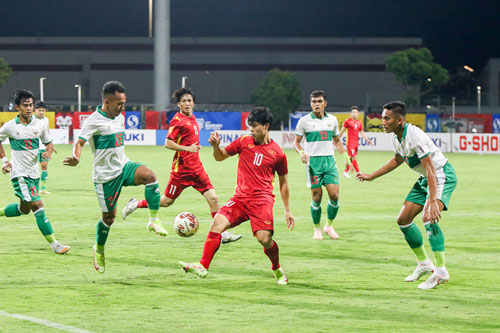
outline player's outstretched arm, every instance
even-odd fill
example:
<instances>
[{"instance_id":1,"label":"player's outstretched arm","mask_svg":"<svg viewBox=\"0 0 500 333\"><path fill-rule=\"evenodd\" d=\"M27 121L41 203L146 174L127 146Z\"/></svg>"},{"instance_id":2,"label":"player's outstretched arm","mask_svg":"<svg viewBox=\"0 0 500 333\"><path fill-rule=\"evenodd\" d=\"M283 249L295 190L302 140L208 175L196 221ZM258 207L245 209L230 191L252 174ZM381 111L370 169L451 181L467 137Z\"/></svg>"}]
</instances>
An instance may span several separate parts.
<instances>
[{"instance_id":1,"label":"player's outstretched arm","mask_svg":"<svg viewBox=\"0 0 500 333\"><path fill-rule=\"evenodd\" d=\"M369 138L367 136L363 130L361 128L360 132L361 136L368 142L368 144L373 146L373 144Z\"/></svg>"},{"instance_id":2,"label":"player's outstretched arm","mask_svg":"<svg viewBox=\"0 0 500 333\"><path fill-rule=\"evenodd\" d=\"M213 155L215 160L218 161L222 161L229 157L231 157L230 156L223 147L222 150L219 145L220 145L220 137L218 133L219 132L211 132L210 137L208 141L211 145L213 149Z\"/></svg>"},{"instance_id":3,"label":"player's outstretched arm","mask_svg":"<svg viewBox=\"0 0 500 333\"><path fill-rule=\"evenodd\" d=\"M201 145L194 144L187 146L181 145L168 138L166 138L165 143L165 148L167 148L171 150L180 151L186 151L194 153L198 152L201 148Z\"/></svg>"},{"instance_id":4,"label":"player's outstretched arm","mask_svg":"<svg viewBox=\"0 0 500 333\"><path fill-rule=\"evenodd\" d=\"M345 161L346 164L350 165L351 168L353 168L352 162L347 153L347 150L343 144L340 139L341 137L341 135L337 136L333 136L333 140L337 150L338 150L340 154L344 157Z\"/></svg>"},{"instance_id":5,"label":"player's outstretched arm","mask_svg":"<svg viewBox=\"0 0 500 333\"><path fill-rule=\"evenodd\" d=\"M42 157L46 159L49 158L51 158L51 156L54 150L54 147L52 142L50 142L50 143L46 145L46 151L42 153Z\"/></svg>"},{"instance_id":6,"label":"player's outstretched arm","mask_svg":"<svg viewBox=\"0 0 500 333\"><path fill-rule=\"evenodd\" d=\"M295 220L293 215L290 211L289 200L290 193L289 192L289 186L288 182L287 175L279 175L280 194L284 205L285 211L285 218L287 225L289 229L293 230L294 226L294 222Z\"/></svg>"},{"instance_id":7,"label":"player's outstretched arm","mask_svg":"<svg viewBox=\"0 0 500 333\"><path fill-rule=\"evenodd\" d=\"M384 165L383 166L372 173L371 174L359 173L355 176L361 181L369 181L373 180L390 172L395 169L404 162L404 161L400 155L396 154L395 156Z\"/></svg>"},{"instance_id":8,"label":"player's outstretched arm","mask_svg":"<svg viewBox=\"0 0 500 333\"><path fill-rule=\"evenodd\" d=\"M69 166L76 166L79 162L80 161L81 151L86 142L80 138L79 138L77 142L74 144L73 149L73 155L67 157L63 160L63 164Z\"/></svg>"},{"instance_id":9,"label":"player's outstretched arm","mask_svg":"<svg viewBox=\"0 0 500 333\"><path fill-rule=\"evenodd\" d=\"M0 158L2 161L2 173L5 174L10 172L12 166L11 165L11 164L6 156L4 149L0 141Z\"/></svg>"},{"instance_id":10,"label":"player's outstretched arm","mask_svg":"<svg viewBox=\"0 0 500 333\"><path fill-rule=\"evenodd\" d=\"M295 140L294 146L295 150L299 153L300 158L303 164L308 163L309 159L309 155L304 151L300 143L303 137L304 136L296 135Z\"/></svg>"}]
</instances>

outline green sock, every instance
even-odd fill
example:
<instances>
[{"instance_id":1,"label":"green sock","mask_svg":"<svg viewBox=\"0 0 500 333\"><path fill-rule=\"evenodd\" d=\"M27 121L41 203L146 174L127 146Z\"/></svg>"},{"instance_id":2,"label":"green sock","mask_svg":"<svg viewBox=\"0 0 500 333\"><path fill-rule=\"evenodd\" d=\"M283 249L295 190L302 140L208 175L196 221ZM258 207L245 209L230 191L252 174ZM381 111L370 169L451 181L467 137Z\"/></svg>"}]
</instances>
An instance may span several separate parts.
<instances>
[{"instance_id":1,"label":"green sock","mask_svg":"<svg viewBox=\"0 0 500 333\"><path fill-rule=\"evenodd\" d=\"M320 202L316 202L312 200L311 203L311 209L310 207L313 222L316 226L317 225L320 223L321 217L321 209Z\"/></svg>"},{"instance_id":2,"label":"green sock","mask_svg":"<svg viewBox=\"0 0 500 333\"><path fill-rule=\"evenodd\" d=\"M418 261L421 262L427 260L428 256L425 249L423 245L423 240L422 235L420 231L417 226L413 223L409 224L411 225L405 226L400 226L400 228L403 233L408 244L416 256Z\"/></svg>"},{"instance_id":3,"label":"green sock","mask_svg":"<svg viewBox=\"0 0 500 333\"><path fill-rule=\"evenodd\" d=\"M100 219L97 224L96 235L97 251L100 253L104 253L104 246L107 240L108 235L110 230L110 226L108 226Z\"/></svg>"},{"instance_id":4,"label":"green sock","mask_svg":"<svg viewBox=\"0 0 500 333\"><path fill-rule=\"evenodd\" d=\"M49 220L48 219L45 215L45 211L44 208L40 208L35 212L34 213L36 220L37 225L39 229L48 241L51 242L54 240L53 231L52 227Z\"/></svg>"},{"instance_id":5,"label":"green sock","mask_svg":"<svg viewBox=\"0 0 500 333\"><path fill-rule=\"evenodd\" d=\"M19 216L22 215L22 214L19 208L19 204L15 203L12 203L3 208L0 209L0 216L13 217Z\"/></svg>"},{"instance_id":6,"label":"green sock","mask_svg":"<svg viewBox=\"0 0 500 333\"><path fill-rule=\"evenodd\" d=\"M41 189L42 191L45 190L46 186L46 184L48 177L48 171L44 170L42 170L41 175Z\"/></svg>"},{"instance_id":7,"label":"green sock","mask_svg":"<svg viewBox=\"0 0 500 333\"><path fill-rule=\"evenodd\" d=\"M159 219L160 200L161 198L158 182L154 182L154 183L147 184L145 187L145 198L148 204L149 211L150 217L151 220L155 220Z\"/></svg>"},{"instance_id":8,"label":"green sock","mask_svg":"<svg viewBox=\"0 0 500 333\"><path fill-rule=\"evenodd\" d=\"M433 253L435 254L434 255L436 260L436 267L445 267L445 252L443 251L437 251Z\"/></svg>"},{"instance_id":9,"label":"green sock","mask_svg":"<svg viewBox=\"0 0 500 333\"><path fill-rule=\"evenodd\" d=\"M445 251L444 240L444 236L440 228L438 223L431 223L429 222L424 224L427 232L430 245L433 252L443 252Z\"/></svg>"},{"instance_id":10,"label":"green sock","mask_svg":"<svg viewBox=\"0 0 500 333\"><path fill-rule=\"evenodd\" d=\"M327 207L327 215L328 219L327 220L327 225L332 225L333 221L336 217L339 209L339 205L337 201L335 201L329 200Z\"/></svg>"}]
</instances>

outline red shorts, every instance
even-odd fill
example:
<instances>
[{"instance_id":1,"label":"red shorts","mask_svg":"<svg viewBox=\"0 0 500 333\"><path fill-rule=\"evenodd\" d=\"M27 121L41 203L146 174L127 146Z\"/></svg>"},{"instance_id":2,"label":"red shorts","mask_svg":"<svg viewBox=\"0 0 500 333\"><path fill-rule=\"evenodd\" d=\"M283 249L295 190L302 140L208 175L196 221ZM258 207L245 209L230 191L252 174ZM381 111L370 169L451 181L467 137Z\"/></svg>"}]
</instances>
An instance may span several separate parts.
<instances>
[{"instance_id":1,"label":"red shorts","mask_svg":"<svg viewBox=\"0 0 500 333\"><path fill-rule=\"evenodd\" d=\"M203 169L195 174L185 174L171 173L170 178L165 190L164 195L169 198L176 199L182 192L186 188L191 186L202 194L210 189L214 188L206 172Z\"/></svg>"},{"instance_id":2,"label":"red shorts","mask_svg":"<svg viewBox=\"0 0 500 333\"><path fill-rule=\"evenodd\" d=\"M273 210L274 200L267 200L265 201L248 198L236 198L234 197L227 201L225 205L219 209L217 213L226 217L231 224L230 228L235 227L245 221L250 220L251 227L254 235L259 230L269 230L274 234L273 219Z\"/></svg>"},{"instance_id":3,"label":"red shorts","mask_svg":"<svg viewBox=\"0 0 500 333\"><path fill-rule=\"evenodd\" d=\"M347 152L349 157L355 156L357 155L358 147L359 146L347 146Z\"/></svg>"}]
</instances>

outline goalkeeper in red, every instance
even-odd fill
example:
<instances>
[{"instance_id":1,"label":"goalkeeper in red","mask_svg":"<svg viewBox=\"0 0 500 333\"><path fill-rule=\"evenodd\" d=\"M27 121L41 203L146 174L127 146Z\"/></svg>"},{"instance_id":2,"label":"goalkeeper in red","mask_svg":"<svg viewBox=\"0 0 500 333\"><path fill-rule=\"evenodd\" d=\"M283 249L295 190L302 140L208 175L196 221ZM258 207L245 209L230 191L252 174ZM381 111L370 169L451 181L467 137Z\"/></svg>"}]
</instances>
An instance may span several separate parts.
<instances>
[{"instance_id":1,"label":"goalkeeper in red","mask_svg":"<svg viewBox=\"0 0 500 333\"><path fill-rule=\"evenodd\" d=\"M294 225L294 217L290 211L289 202L289 191L287 161L285 153L269 136L269 128L274 118L268 108L256 107L250 113L248 120L251 134L240 137L225 148L219 148L220 138L218 133L211 133L209 141L214 151L214 158L219 162L239 153L239 158L237 170L237 187L234 195L218 212L210 226L210 230L204 245L202 257L199 263L178 262L181 268L202 278L207 276L210 264L221 243L221 233L225 230L236 226L250 219L253 234L262 245L265 253L272 263L272 270L278 284L283 285L288 284L288 280L284 273L279 261L279 254L278 245L272 238L274 232L273 221L273 209L274 201L273 186L274 174L278 174L280 192L285 210L285 218L288 228L293 229Z\"/></svg>"},{"instance_id":2,"label":"goalkeeper in red","mask_svg":"<svg viewBox=\"0 0 500 333\"><path fill-rule=\"evenodd\" d=\"M405 278L406 283L416 281L426 274L433 273L426 281L418 285L418 289L430 289L449 280L449 274L445 266L445 257L444 236L438 222L441 217L441 211L448 209L450 197L457 184L457 178L454 169L439 149L427 135L416 126L406 123L406 111L404 103L396 101L383 106L382 122L384 129L387 133L393 133L392 140L395 153L394 157L383 166L370 174L358 173L357 178L361 181L371 181L392 171L404 162L420 176L407 196L397 219L398 224L408 244L417 257L418 265L413 273ZM423 240L420 230L413 222L414 218L423 211L422 218L436 262L436 268L429 258L423 245Z\"/></svg>"},{"instance_id":3,"label":"goalkeeper in red","mask_svg":"<svg viewBox=\"0 0 500 333\"><path fill-rule=\"evenodd\" d=\"M374 145L369 139L364 132L362 123L359 119L358 121L359 109L357 106L351 106L351 117L344 121L342 128L338 137L342 137L345 130L347 138L346 142L347 153L352 164L352 169L353 167L358 174L360 171L357 161L357 154L359 143L359 133L367 141L369 145ZM350 164L346 163L345 171L343 173L343 177L350 178L349 172L351 168Z\"/></svg>"}]
</instances>

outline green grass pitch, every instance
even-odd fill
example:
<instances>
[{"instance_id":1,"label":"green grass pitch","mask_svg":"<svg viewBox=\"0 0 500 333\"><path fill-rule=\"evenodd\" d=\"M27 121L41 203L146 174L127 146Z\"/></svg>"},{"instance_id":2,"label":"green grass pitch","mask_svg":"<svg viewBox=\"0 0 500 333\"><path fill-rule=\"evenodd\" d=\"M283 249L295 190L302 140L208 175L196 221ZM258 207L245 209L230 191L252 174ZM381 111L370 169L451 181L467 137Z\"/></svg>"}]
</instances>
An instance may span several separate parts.
<instances>
[{"instance_id":1,"label":"green grass pitch","mask_svg":"<svg viewBox=\"0 0 500 333\"><path fill-rule=\"evenodd\" d=\"M53 332L53 327L9 317L4 314L19 314L94 332L200 331L206 332L335 331L347 332L374 331L410 332L427 331L500 331L500 253L499 249L500 223L499 175L500 155L447 154L458 174L459 184L452 197L450 211L444 212L441 224L446 240L447 266L450 273L450 282L433 290L423 291L417 289L417 283L406 283L402 280L415 269L415 260L395 222L405 196L419 175L404 166L373 182L360 183L354 179L341 178L339 214L334 224L340 240L314 241L309 211L310 191L306 188L304 167L294 151L287 149L292 211L296 219L295 231L287 230L283 217L283 206L278 193L275 206L275 239L279 245L281 263L290 281L288 287L275 284L268 259L252 235L249 223L244 223L233 231L245 235L240 241L222 246L216 255L207 278L201 280L178 269L177 260L196 261L200 258L210 219L207 202L194 189L187 189L172 207L161 210L161 217L172 232L164 239L146 231L148 212L140 209L123 222L120 216L121 209L131 197L143 198L144 187L127 187L122 190L117 219L111 230L106 247L106 274L98 275L92 267L92 247L95 241L95 229L100 213L91 178L92 155L88 146L84 150L81 164L75 168L65 167L60 161L72 151L69 146L60 146L49 165L48 189L53 193L42 197L58 240L73 247L65 257L54 254L37 229L33 215L14 218L0 218L0 332ZM223 205L235 189L237 157L219 163L213 160L210 147L202 147L201 158ZM127 154L130 159L144 163L156 171L163 192L169 175L173 153L161 147L127 146ZM200 231L190 239L178 237L171 227L173 219L181 211L191 211L201 220ZM358 157L362 171L371 172L393 157L391 152L361 152ZM0 206L17 201L8 176L0 175ZM424 231L419 215L417 225Z\"/></svg>"}]
</instances>

